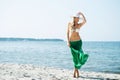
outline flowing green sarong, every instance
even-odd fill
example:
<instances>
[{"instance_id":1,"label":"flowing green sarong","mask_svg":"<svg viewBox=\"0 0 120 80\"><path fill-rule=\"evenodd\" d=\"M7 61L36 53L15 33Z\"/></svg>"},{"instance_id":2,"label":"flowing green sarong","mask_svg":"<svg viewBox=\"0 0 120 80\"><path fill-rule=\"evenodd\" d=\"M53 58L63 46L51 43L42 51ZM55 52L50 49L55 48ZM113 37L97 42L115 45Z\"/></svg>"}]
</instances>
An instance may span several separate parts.
<instances>
[{"instance_id":1,"label":"flowing green sarong","mask_svg":"<svg viewBox=\"0 0 120 80\"><path fill-rule=\"evenodd\" d=\"M70 41L70 47L73 58L74 66L75 68L80 69L82 65L84 65L88 58L88 54L84 53L82 49L82 40L77 40L79 41Z\"/></svg>"}]
</instances>

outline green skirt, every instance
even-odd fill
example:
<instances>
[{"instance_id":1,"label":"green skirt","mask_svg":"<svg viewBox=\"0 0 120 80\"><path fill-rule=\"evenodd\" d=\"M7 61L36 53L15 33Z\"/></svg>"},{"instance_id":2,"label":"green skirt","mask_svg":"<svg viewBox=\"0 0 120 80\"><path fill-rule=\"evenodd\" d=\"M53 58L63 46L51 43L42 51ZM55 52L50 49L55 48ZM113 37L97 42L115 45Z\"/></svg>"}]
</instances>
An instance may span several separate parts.
<instances>
[{"instance_id":1,"label":"green skirt","mask_svg":"<svg viewBox=\"0 0 120 80\"><path fill-rule=\"evenodd\" d=\"M88 58L88 54L84 53L82 49L82 40L77 40L79 41L70 41L70 47L73 58L74 66L75 68L80 69L82 65L84 65Z\"/></svg>"}]
</instances>

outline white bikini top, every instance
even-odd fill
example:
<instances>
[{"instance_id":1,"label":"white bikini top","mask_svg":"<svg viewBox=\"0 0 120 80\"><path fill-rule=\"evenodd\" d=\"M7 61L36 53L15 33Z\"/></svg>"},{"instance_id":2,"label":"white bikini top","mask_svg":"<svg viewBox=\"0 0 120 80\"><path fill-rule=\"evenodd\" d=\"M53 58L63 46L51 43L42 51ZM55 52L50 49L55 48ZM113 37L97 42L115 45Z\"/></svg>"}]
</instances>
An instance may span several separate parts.
<instances>
[{"instance_id":1,"label":"white bikini top","mask_svg":"<svg viewBox=\"0 0 120 80\"><path fill-rule=\"evenodd\" d=\"M80 29L76 28L77 29L72 29L71 27L69 36L71 36L73 32L78 32L78 34Z\"/></svg>"},{"instance_id":2,"label":"white bikini top","mask_svg":"<svg viewBox=\"0 0 120 80\"><path fill-rule=\"evenodd\" d=\"M74 29L71 29L71 33L74 32L79 32L80 29L78 28Z\"/></svg>"},{"instance_id":3,"label":"white bikini top","mask_svg":"<svg viewBox=\"0 0 120 80\"><path fill-rule=\"evenodd\" d=\"M73 28L72 29L73 25L74 24L70 25L70 29L68 30L70 30L70 34L68 35L70 35L74 32L78 32L79 34L80 29L78 28Z\"/></svg>"}]
</instances>

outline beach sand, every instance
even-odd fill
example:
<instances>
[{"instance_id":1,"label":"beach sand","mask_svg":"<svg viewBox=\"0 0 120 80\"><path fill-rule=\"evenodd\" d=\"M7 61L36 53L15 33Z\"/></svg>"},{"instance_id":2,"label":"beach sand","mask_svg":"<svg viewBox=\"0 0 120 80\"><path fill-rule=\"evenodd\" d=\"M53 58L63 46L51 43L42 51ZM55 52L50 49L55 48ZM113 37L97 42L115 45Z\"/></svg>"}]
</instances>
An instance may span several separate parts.
<instances>
[{"instance_id":1,"label":"beach sand","mask_svg":"<svg viewBox=\"0 0 120 80\"><path fill-rule=\"evenodd\" d=\"M78 78L73 78L73 71L71 70L62 69L58 68L48 67L37 66L29 64L21 64L5 63L0 63L0 80L120 80L120 74L103 73L98 72L94 72L80 71L80 77Z\"/></svg>"}]
</instances>

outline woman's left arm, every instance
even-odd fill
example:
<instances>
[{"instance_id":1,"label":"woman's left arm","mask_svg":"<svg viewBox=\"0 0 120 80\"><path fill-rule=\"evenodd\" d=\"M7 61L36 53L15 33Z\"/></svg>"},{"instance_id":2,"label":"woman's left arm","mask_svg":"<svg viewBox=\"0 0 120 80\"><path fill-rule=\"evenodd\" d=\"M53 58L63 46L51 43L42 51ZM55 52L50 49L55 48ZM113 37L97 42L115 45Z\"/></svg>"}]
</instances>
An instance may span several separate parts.
<instances>
[{"instance_id":1,"label":"woman's left arm","mask_svg":"<svg viewBox=\"0 0 120 80\"><path fill-rule=\"evenodd\" d=\"M82 15L83 21L80 23L80 27L81 27L86 23L86 19L84 15L83 15L84 14L80 12L77 14Z\"/></svg>"}]
</instances>

